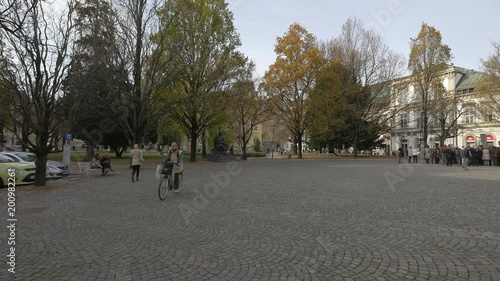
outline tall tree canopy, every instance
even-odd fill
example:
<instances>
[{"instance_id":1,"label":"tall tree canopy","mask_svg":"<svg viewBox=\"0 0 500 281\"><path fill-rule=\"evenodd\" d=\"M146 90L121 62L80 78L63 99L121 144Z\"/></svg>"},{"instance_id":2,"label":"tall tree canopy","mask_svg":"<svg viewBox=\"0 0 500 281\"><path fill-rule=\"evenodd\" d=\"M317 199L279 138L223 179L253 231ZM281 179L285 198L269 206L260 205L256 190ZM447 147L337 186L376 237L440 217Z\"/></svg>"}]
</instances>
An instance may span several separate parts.
<instances>
[{"instance_id":1,"label":"tall tree canopy","mask_svg":"<svg viewBox=\"0 0 500 281\"><path fill-rule=\"evenodd\" d=\"M128 73L120 59L116 44L116 33L115 16L109 1L97 0L85 0L78 3L75 8L76 14L76 30L77 36L69 72L64 84L65 95L64 102L66 109L69 130L74 133L76 137L83 140L87 145L87 158L90 159L93 155L93 147L102 144L110 145L114 148L117 155L121 155L128 143L125 135L118 124L122 124L126 117L115 113L126 93L131 90L128 80Z\"/></svg>"},{"instance_id":2,"label":"tall tree canopy","mask_svg":"<svg viewBox=\"0 0 500 281\"><path fill-rule=\"evenodd\" d=\"M295 23L289 27L288 32L283 36L278 38L275 46L276 60L266 72L261 86L268 96L272 109L280 119L284 121L293 138L294 150L302 159L302 145L304 133L307 127L306 120L308 98L315 85L317 75L325 61L320 50L317 46L315 37L299 24Z\"/></svg>"},{"instance_id":3,"label":"tall tree canopy","mask_svg":"<svg viewBox=\"0 0 500 281\"><path fill-rule=\"evenodd\" d=\"M350 108L349 114L341 114L338 118L348 118L340 122L350 125L349 137L353 150L353 156L357 155L360 146L365 146L369 143L373 143L373 139L387 131L389 120L398 112L390 111L390 105L391 101L390 86L394 80L402 75L404 66L404 60L402 56L392 51L384 42L381 36L373 31L365 29L361 20L351 18L343 25L341 35L329 42L327 49L327 56L329 60L340 64L344 70L341 72L351 77L342 83L349 83L343 86L344 92L342 97L336 101L341 108Z\"/></svg>"},{"instance_id":4,"label":"tall tree canopy","mask_svg":"<svg viewBox=\"0 0 500 281\"><path fill-rule=\"evenodd\" d=\"M481 60L482 68L485 73L485 77L479 84L477 87L477 91L482 95L484 101L481 105L486 108L490 111L496 114L496 118L497 122L500 122L500 42L492 42L493 49L493 53L486 59Z\"/></svg>"},{"instance_id":5,"label":"tall tree canopy","mask_svg":"<svg viewBox=\"0 0 500 281\"><path fill-rule=\"evenodd\" d=\"M67 2L69 11L60 17L54 17L53 13L48 14L49 4L41 0L30 0L24 10L27 14L20 15L16 13L12 19L15 25L21 27L14 33L2 31L6 44L12 51L14 67L15 71L11 80L15 94L11 104L11 110L13 123L10 130L16 133L20 141L37 155L35 186L45 185L46 166L47 154L52 148L54 140L59 135L62 122L56 122L56 112L61 85L68 67L68 59L71 46L73 31L73 1ZM34 134L35 138L29 138L30 133ZM20 131L22 136L18 136Z\"/></svg>"},{"instance_id":6,"label":"tall tree canopy","mask_svg":"<svg viewBox=\"0 0 500 281\"><path fill-rule=\"evenodd\" d=\"M442 110L446 108L435 102L443 98L446 93L442 81L442 73L450 64L452 57L450 48L442 42L442 38L441 34L436 28L423 22L418 36L410 40L410 55L408 65L409 70L412 72L412 84L415 88L415 94L421 110L423 133L423 137L427 143L429 131L429 120L432 115L443 116ZM445 141L442 137L441 144Z\"/></svg>"},{"instance_id":7,"label":"tall tree canopy","mask_svg":"<svg viewBox=\"0 0 500 281\"><path fill-rule=\"evenodd\" d=\"M162 81L167 80L169 85L168 90L164 91L165 97L164 102L169 105L166 112L189 133L191 144L191 151L190 162L196 162L197 145L200 134L218 120L218 116L228 110L228 105L225 101L229 94L230 85L241 70L245 66L246 60L237 50L240 45L240 40L233 23L233 16L224 0L173 0L168 2L160 11L160 22L165 23L155 37L157 47L165 50L161 59L170 62L170 77L162 77Z\"/></svg>"}]
</instances>

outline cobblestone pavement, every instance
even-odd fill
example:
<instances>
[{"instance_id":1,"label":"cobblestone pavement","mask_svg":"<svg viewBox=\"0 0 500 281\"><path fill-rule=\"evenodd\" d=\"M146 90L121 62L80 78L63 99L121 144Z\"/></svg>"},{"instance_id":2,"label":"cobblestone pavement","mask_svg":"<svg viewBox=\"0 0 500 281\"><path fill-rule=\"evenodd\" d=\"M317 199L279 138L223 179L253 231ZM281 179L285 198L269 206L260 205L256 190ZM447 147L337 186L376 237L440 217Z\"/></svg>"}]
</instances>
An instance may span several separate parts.
<instances>
[{"instance_id":1,"label":"cobblestone pavement","mask_svg":"<svg viewBox=\"0 0 500 281\"><path fill-rule=\"evenodd\" d=\"M170 194L166 201L159 201L157 194L157 181L153 175L155 167L150 165L143 168L141 182L131 183L127 167L115 167L117 172L110 176L75 177L51 183L52 188L42 189L22 187L17 191L16 256L16 274L7 273L7 227L1 227L1 255L3 259L0 280L500 280L500 169L478 167L466 172L457 167L399 164L386 160L339 160L255 159L247 162L186 164L185 187L179 195ZM7 225L7 189L0 190L3 222ZM469 178L481 172L490 177Z\"/></svg>"}]
</instances>

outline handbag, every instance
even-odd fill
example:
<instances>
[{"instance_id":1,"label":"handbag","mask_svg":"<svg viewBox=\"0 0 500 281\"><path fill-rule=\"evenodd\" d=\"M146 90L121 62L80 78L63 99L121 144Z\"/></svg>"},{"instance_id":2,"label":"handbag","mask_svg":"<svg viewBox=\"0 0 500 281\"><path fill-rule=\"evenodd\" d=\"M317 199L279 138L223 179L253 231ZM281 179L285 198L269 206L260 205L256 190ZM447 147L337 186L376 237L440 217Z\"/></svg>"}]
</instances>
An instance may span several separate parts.
<instances>
[{"instance_id":1,"label":"handbag","mask_svg":"<svg viewBox=\"0 0 500 281\"><path fill-rule=\"evenodd\" d=\"M156 169L155 173L155 177L158 179L160 179L162 175L163 165L164 164L159 164Z\"/></svg>"}]
</instances>

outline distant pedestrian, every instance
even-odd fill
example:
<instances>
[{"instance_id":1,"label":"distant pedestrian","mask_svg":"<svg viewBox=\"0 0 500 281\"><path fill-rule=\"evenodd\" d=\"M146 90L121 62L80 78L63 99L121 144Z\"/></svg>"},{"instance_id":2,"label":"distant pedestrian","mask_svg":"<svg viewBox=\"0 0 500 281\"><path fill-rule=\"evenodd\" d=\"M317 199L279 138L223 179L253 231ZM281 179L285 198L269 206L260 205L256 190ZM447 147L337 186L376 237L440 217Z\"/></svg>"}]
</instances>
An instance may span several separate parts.
<instances>
[{"instance_id":1,"label":"distant pedestrian","mask_svg":"<svg viewBox=\"0 0 500 281\"><path fill-rule=\"evenodd\" d=\"M419 153L417 148L413 148L413 161L414 163L418 163L418 153Z\"/></svg>"},{"instance_id":2,"label":"distant pedestrian","mask_svg":"<svg viewBox=\"0 0 500 281\"><path fill-rule=\"evenodd\" d=\"M455 157L455 153L451 146L445 150L446 166L450 166L450 168L453 164L453 161Z\"/></svg>"},{"instance_id":3,"label":"distant pedestrian","mask_svg":"<svg viewBox=\"0 0 500 281\"><path fill-rule=\"evenodd\" d=\"M402 163L403 162L403 158L405 153L403 148L401 146L398 150L398 163Z\"/></svg>"},{"instance_id":4,"label":"distant pedestrian","mask_svg":"<svg viewBox=\"0 0 500 281\"><path fill-rule=\"evenodd\" d=\"M408 150L408 161L410 164L413 157L413 151L411 145Z\"/></svg>"},{"instance_id":5,"label":"distant pedestrian","mask_svg":"<svg viewBox=\"0 0 500 281\"><path fill-rule=\"evenodd\" d=\"M130 151L132 169L133 169L131 178L132 182L137 181L139 181L139 177L140 167L143 162L144 162L143 155L142 151L139 148L138 144L134 144L134 149Z\"/></svg>"},{"instance_id":6,"label":"distant pedestrian","mask_svg":"<svg viewBox=\"0 0 500 281\"><path fill-rule=\"evenodd\" d=\"M469 162L470 157L471 159L471 153L469 148L466 148L461 150L462 164L462 166L464 170L468 170Z\"/></svg>"},{"instance_id":7,"label":"distant pedestrian","mask_svg":"<svg viewBox=\"0 0 500 281\"><path fill-rule=\"evenodd\" d=\"M426 145L424 151L424 157L426 161L426 164L430 164L431 155L431 151L428 145Z\"/></svg>"},{"instance_id":8,"label":"distant pedestrian","mask_svg":"<svg viewBox=\"0 0 500 281\"><path fill-rule=\"evenodd\" d=\"M491 156L490 151L488 147L484 147L482 157L483 165L487 166L491 166Z\"/></svg>"}]
</instances>

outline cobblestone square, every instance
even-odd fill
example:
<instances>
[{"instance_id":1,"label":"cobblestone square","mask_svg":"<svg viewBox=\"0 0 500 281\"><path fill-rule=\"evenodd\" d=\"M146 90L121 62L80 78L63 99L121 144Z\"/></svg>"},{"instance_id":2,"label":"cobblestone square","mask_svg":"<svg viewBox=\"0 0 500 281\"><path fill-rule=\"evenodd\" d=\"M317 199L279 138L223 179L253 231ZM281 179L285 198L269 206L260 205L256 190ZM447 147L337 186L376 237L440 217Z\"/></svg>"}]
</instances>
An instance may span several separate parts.
<instances>
[{"instance_id":1,"label":"cobblestone square","mask_svg":"<svg viewBox=\"0 0 500 281\"><path fill-rule=\"evenodd\" d=\"M76 176L51 184L52 188L18 187L16 204L16 274L7 272L8 234L5 226L1 228L3 267L0 280L500 280L500 167L473 167L468 172L456 167L419 164L398 164L396 160L309 159L252 159L246 162L186 164L184 188L179 195L171 193L165 201L159 201L157 191L158 180L154 176L155 165L145 165L141 170L141 182L131 182L128 167L116 166L116 173L110 176L93 175L89 178ZM0 189L3 220L7 226L7 189Z\"/></svg>"}]
</instances>

